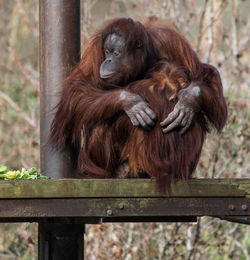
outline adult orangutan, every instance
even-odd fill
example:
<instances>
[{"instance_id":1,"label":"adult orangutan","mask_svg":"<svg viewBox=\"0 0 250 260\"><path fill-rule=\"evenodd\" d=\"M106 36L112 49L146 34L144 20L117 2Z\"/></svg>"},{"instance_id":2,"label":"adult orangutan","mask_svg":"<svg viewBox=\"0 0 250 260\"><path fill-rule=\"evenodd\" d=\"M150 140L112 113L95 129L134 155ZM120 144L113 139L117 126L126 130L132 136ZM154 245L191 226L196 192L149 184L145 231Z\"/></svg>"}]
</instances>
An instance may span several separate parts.
<instances>
[{"instance_id":1,"label":"adult orangutan","mask_svg":"<svg viewBox=\"0 0 250 260\"><path fill-rule=\"evenodd\" d=\"M83 134L83 141L80 146L80 150L73 155L77 160L78 173L84 178L98 178L137 177L148 176L155 178L160 188L164 188L168 186L171 180L177 178L188 179L197 165L205 135L208 130L207 122L211 123L218 131L222 130L227 118L227 110L223 94L221 81L218 71L212 66L201 62L184 37L174 30L166 26L145 26L130 19L121 18L112 21L102 29L94 34L87 46L80 62L67 79L64 88L51 129L51 140L59 148L66 146L78 147Z\"/></svg>"}]
</instances>

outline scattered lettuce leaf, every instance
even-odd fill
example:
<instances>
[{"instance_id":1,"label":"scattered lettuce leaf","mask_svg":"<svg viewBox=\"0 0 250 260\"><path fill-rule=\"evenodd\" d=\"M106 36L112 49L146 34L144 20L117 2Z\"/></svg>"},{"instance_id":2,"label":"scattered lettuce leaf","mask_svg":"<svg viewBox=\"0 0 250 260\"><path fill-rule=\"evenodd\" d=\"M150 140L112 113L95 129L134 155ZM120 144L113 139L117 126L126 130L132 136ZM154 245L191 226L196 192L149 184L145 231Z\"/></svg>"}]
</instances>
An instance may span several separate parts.
<instances>
[{"instance_id":1,"label":"scattered lettuce leaf","mask_svg":"<svg viewBox=\"0 0 250 260\"><path fill-rule=\"evenodd\" d=\"M50 177L46 176L43 175L36 170L37 169L33 167L28 170L27 170L24 168L22 168L20 172L20 170L8 170L7 166L3 165L0 165L0 180L7 180L22 179L27 180L46 179L50 179Z\"/></svg>"},{"instance_id":2,"label":"scattered lettuce leaf","mask_svg":"<svg viewBox=\"0 0 250 260\"><path fill-rule=\"evenodd\" d=\"M0 167L0 174L3 173L5 173L7 170L7 166L3 165L1 166Z\"/></svg>"}]
</instances>

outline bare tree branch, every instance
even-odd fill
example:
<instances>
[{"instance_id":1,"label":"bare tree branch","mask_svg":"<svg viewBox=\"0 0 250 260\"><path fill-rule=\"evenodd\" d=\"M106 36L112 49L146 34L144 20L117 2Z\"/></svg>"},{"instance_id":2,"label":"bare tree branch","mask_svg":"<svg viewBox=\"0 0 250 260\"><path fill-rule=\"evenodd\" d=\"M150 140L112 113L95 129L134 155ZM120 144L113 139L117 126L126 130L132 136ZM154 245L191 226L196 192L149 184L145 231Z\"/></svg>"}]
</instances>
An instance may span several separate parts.
<instances>
[{"instance_id":1,"label":"bare tree branch","mask_svg":"<svg viewBox=\"0 0 250 260\"><path fill-rule=\"evenodd\" d=\"M2 38L3 37L0 37L0 41L5 49L10 53L13 55L11 55L14 62L18 67L28 82L37 89L38 92L39 90L39 84L38 80L36 80L29 74L31 74L23 64L19 58L17 54L15 49L11 49L4 41Z\"/></svg>"},{"instance_id":2,"label":"bare tree branch","mask_svg":"<svg viewBox=\"0 0 250 260\"><path fill-rule=\"evenodd\" d=\"M213 25L214 13L213 2L214 1L210 0L209 4L208 13L209 24L208 27L208 48L205 60L206 63L209 63L211 54L213 47Z\"/></svg>"},{"instance_id":3,"label":"bare tree branch","mask_svg":"<svg viewBox=\"0 0 250 260\"><path fill-rule=\"evenodd\" d=\"M4 101L8 103L17 113L18 111L18 115L24 119L31 127L36 128L36 126L37 126L35 121L30 118L21 108L21 107L16 104L9 96L4 93L5 92L0 91L0 98Z\"/></svg>"}]
</instances>

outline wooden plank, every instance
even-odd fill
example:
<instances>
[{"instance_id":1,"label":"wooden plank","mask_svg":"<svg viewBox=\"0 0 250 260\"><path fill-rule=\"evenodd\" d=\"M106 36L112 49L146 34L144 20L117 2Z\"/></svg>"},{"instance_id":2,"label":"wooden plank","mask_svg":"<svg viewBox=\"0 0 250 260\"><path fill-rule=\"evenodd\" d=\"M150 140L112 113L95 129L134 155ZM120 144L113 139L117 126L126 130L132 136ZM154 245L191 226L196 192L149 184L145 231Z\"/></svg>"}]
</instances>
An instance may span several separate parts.
<instances>
[{"instance_id":1,"label":"wooden plank","mask_svg":"<svg viewBox=\"0 0 250 260\"><path fill-rule=\"evenodd\" d=\"M28 199L0 200L0 218L28 218L81 217L97 219L100 218L110 218L137 217L190 216L248 216L250 213L250 199L244 198L122 198L84 199L80 198L78 199ZM245 204L245 208L241 206Z\"/></svg>"},{"instance_id":2,"label":"wooden plank","mask_svg":"<svg viewBox=\"0 0 250 260\"><path fill-rule=\"evenodd\" d=\"M133 197L137 198L172 197L244 197L249 191L250 179L192 179L187 182L177 181L172 185L168 196L167 194L157 192L155 188L155 182L148 179L127 179L123 180L117 179L97 179L93 180L87 179L64 179L60 180L43 180L25 181L21 180L9 181L0 181L0 199L41 198L103 198L122 197L126 198Z\"/></svg>"},{"instance_id":3,"label":"wooden plank","mask_svg":"<svg viewBox=\"0 0 250 260\"><path fill-rule=\"evenodd\" d=\"M249 182L241 183L239 186L240 189L245 191L246 195L246 197L250 198L250 180Z\"/></svg>"}]
</instances>

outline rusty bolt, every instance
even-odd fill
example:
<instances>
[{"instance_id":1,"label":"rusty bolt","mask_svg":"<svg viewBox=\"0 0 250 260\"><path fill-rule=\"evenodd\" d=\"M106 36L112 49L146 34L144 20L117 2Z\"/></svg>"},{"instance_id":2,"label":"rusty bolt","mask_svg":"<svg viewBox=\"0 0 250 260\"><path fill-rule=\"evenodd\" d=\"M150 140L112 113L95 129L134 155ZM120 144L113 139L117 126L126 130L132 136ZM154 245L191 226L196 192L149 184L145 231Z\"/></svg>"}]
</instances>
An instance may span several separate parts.
<instances>
[{"instance_id":1,"label":"rusty bolt","mask_svg":"<svg viewBox=\"0 0 250 260\"><path fill-rule=\"evenodd\" d=\"M228 207L229 210L234 211L235 210L235 206L232 204L231 203Z\"/></svg>"},{"instance_id":2,"label":"rusty bolt","mask_svg":"<svg viewBox=\"0 0 250 260\"><path fill-rule=\"evenodd\" d=\"M244 211L247 211L248 209L247 205L246 204L242 204L244 205L241 205L241 209Z\"/></svg>"},{"instance_id":3,"label":"rusty bolt","mask_svg":"<svg viewBox=\"0 0 250 260\"><path fill-rule=\"evenodd\" d=\"M107 210L107 215L110 216L113 214L113 211L110 209Z\"/></svg>"},{"instance_id":4,"label":"rusty bolt","mask_svg":"<svg viewBox=\"0 0 250 260\"><path fill-rule=\"evenodd\" d=\"M124 205L121 203L120 202L118 206L119 208L120 209L124 209Z\"/></svg>"}]
</instances>

